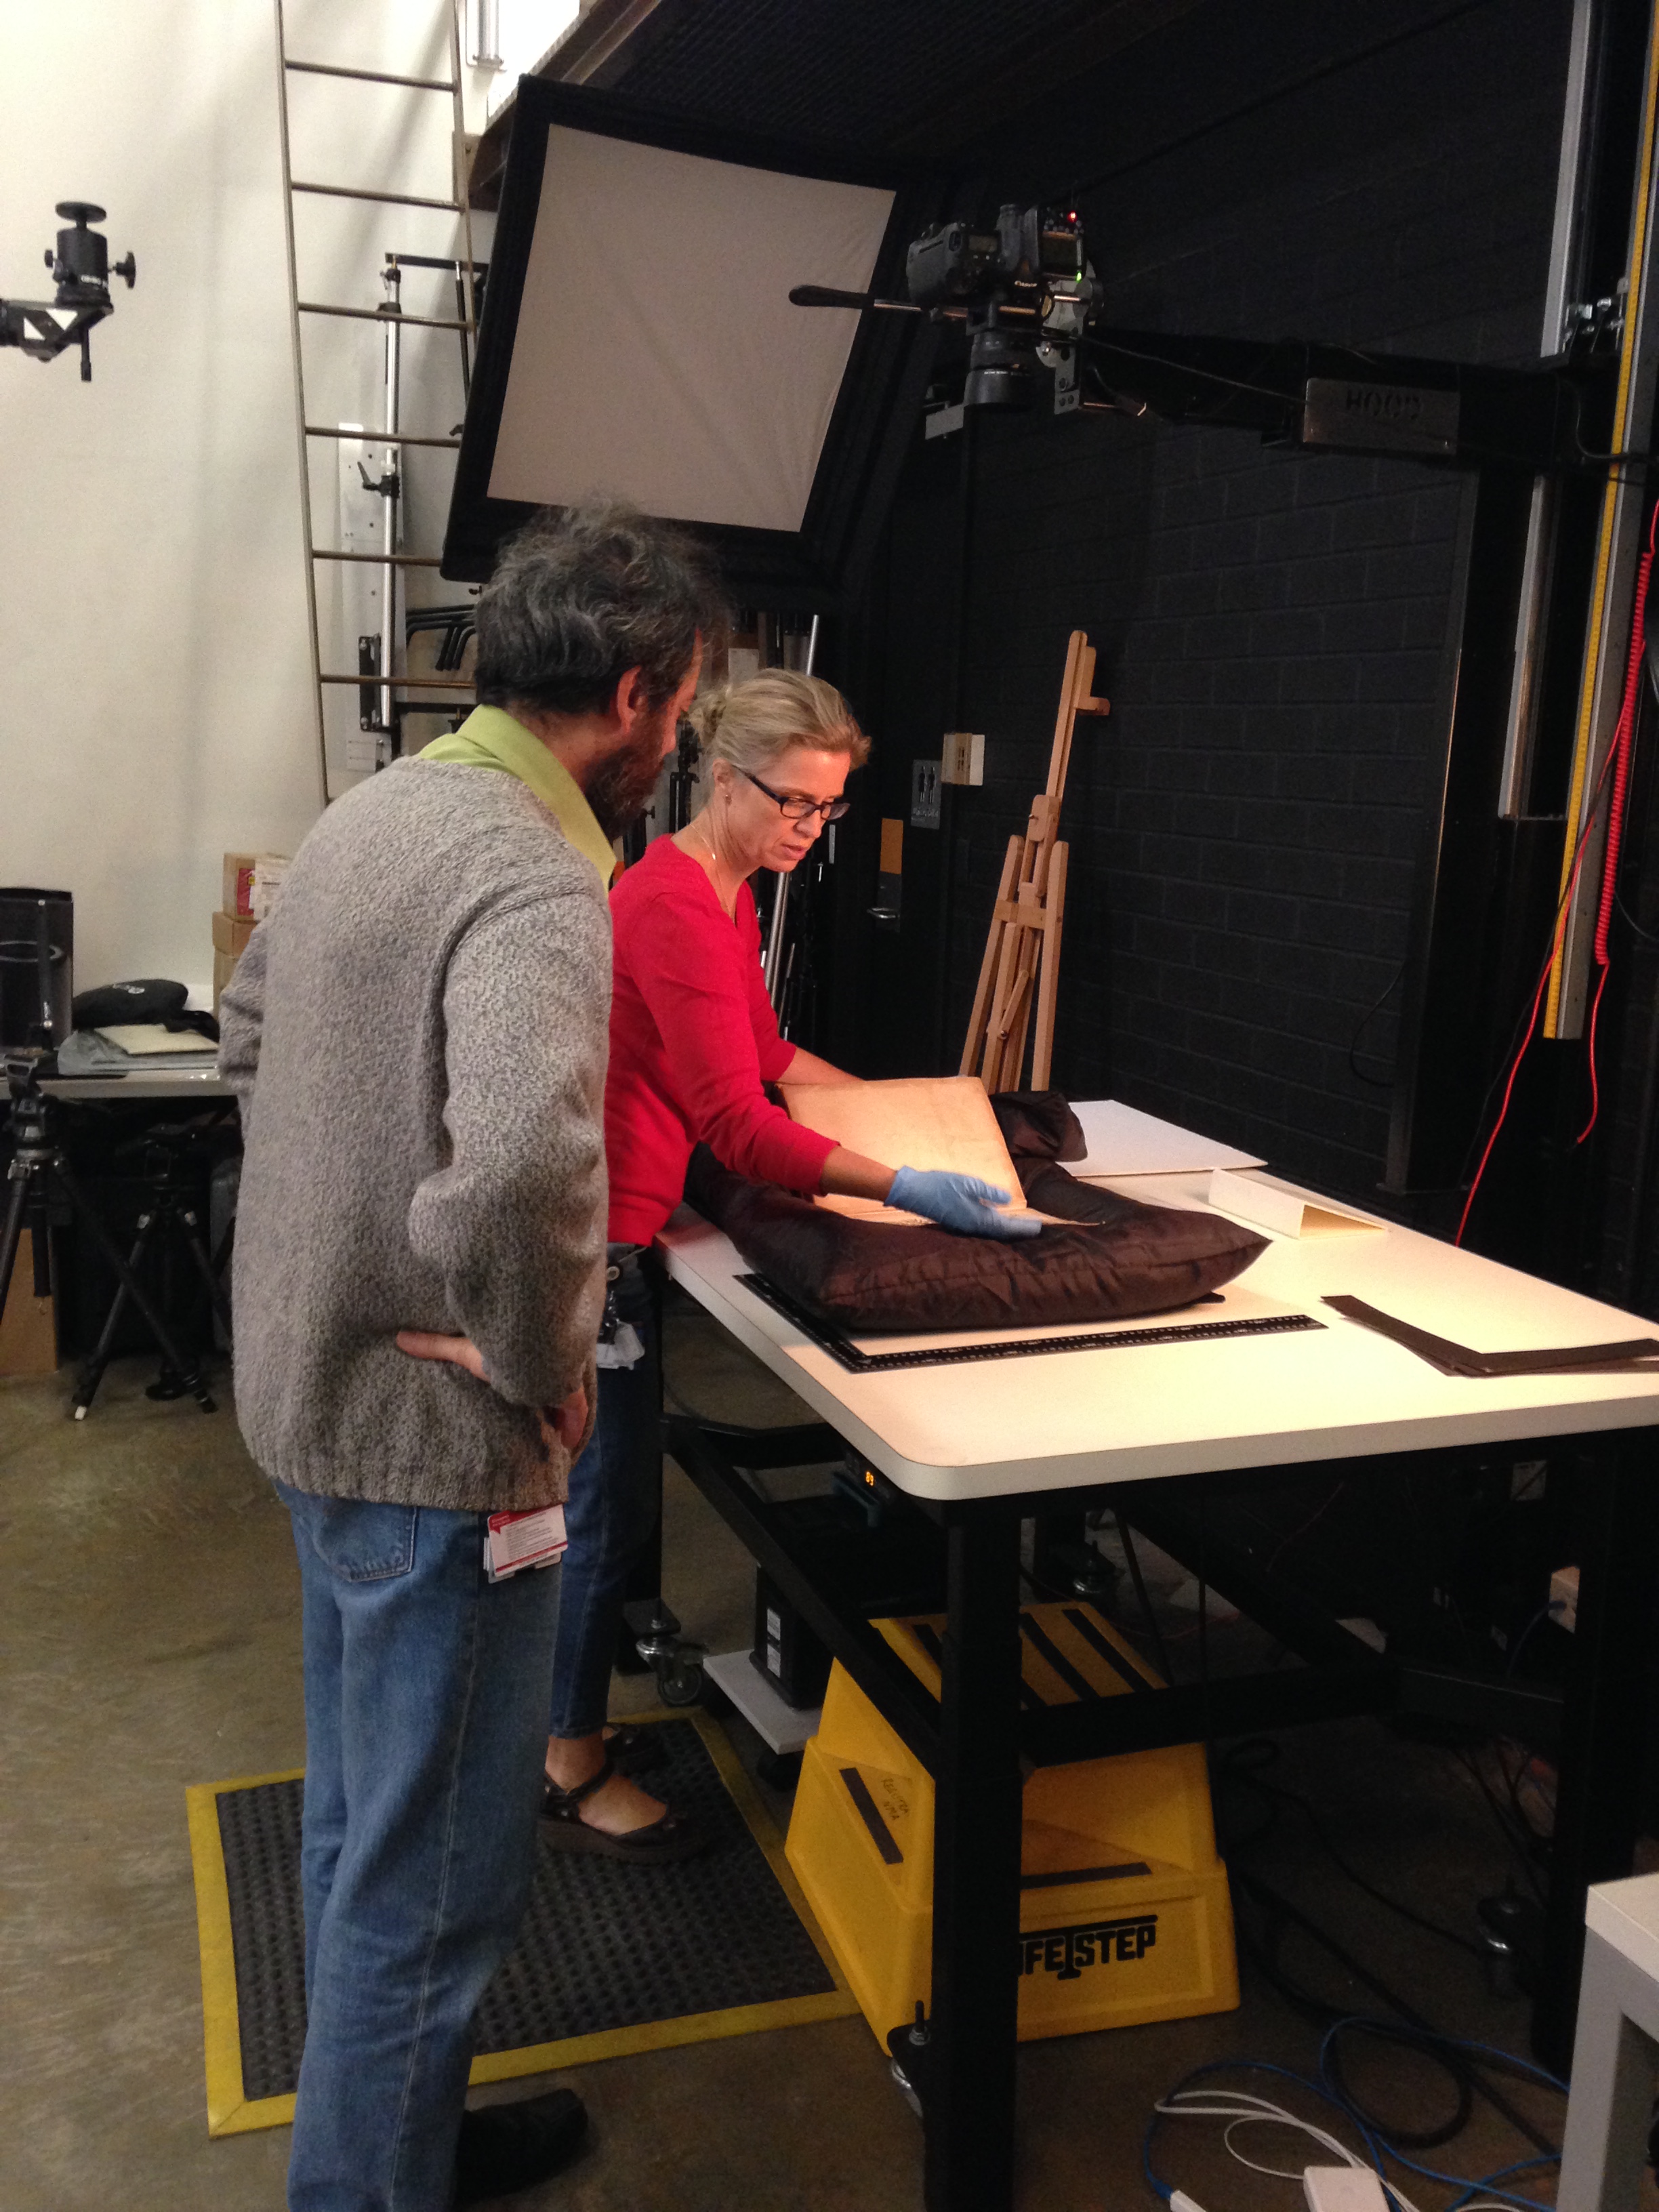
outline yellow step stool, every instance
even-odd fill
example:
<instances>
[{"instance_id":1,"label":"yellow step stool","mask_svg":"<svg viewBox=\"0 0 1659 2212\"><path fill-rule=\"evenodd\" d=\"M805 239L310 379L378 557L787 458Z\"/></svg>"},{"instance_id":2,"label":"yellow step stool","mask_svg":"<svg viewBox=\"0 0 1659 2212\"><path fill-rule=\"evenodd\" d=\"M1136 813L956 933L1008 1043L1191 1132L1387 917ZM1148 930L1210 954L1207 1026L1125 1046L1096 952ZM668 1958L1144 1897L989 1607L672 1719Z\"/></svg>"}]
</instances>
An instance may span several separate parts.
<instances>
[{"instance_id":1,"label":"yellow step stool","mask_svg":"<svg viewBox=\"0 0 1659 2212\"><path fill-rule=\"evenodd\" d=\"M1240 2001L1226 1869L1218 1856L1202 1747L1188 1745L1034 1771L1024 1788L1018 2036L1024 2040L1235 2008ZM806 1744L786 1853L878 2041L914 2016L917 2002L930 2003L934 1790L931 1778L838 1663L833 1669L817 1735ZM1094 1607L1065 1601L1022 1608L1023 1677L1029 1699L1050 1705L1079 1701L1079 1680L1092 1697L1132 1694L1137 1682L1162 1687L1158 1676ZM872 1623L915 1675L938 1696L942 1615Z\"/></svg>"}]
</instances>

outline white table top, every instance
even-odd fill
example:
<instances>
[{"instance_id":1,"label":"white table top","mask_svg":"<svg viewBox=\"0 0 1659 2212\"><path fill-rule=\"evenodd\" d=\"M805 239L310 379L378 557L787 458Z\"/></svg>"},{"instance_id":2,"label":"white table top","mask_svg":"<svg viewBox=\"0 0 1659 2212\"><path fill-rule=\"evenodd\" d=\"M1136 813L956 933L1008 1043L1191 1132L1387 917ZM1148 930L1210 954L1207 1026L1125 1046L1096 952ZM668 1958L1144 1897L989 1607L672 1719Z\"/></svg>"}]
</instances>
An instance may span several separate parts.
<instances>
[{"instance_id":1,"label":"white table top","mask_svg":"<svg viewBox=\"0 0 1659 2212\"><path fill-rule=\"evenodd\" d=\"M196 1097L222 1098L234 1095L212 1066L196 1069L161 1068L82 1077L58 1077L42 1079L40 1088L45 1094L66 1102L93 1100L186 1100Z\"/></svg>"},{"instance_id":2,"label":"white table top","mask_svg":"<svg viewBox=\"0 0 1659 2212\"><path fill-rule=\"evenodd\" d=\"M1625 1955L1653 1981L1659 1984L1659 1874L1625 1879L1592 1887L1587 1894L1585 1918L1589 1927Z\"/></svg>"},{"instance_id":3,"label":"white table top","mask_svg":"<svg viewBox=\"0 0 1659 2212\"><path fill-rule=\"evenodd\" d=\"M1659 1326L1402 1227L1273 1242L1215 1304L1160 1319L1198 1322L1296 1311L1316 1316L1324 1328L1279 1335L1061 1353L866 1375L852 1373L735 1279L748 1269L725 1235L684 1211L660 1238L670 1274L902 1491L940 1501L1433 1448L1502 1443L1659 1424L1659 1373L1543 1374L1478 1380L1447 1377L1413 1353L1320 1304L1324 1294L1349 1293L1432 1333L1486 1352L1659 1336ZM1156 1204L1202 1205L1206 1175L1112 1179L1110 1188ZM866 1340L866 1349L899 1348L930 1340ZM1091 1326L1121 1330L1147 1326L1144 1319Z\"/></svg>"}]
</instances>

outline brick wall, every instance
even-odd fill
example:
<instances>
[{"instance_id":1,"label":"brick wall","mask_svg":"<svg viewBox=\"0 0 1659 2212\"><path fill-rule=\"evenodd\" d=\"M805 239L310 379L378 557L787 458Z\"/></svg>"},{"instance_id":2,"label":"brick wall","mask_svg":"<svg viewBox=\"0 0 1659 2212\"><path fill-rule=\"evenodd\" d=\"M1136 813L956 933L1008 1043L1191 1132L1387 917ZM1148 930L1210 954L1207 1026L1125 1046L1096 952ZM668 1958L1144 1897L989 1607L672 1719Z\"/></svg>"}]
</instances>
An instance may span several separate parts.
<instances>
[{"instance_id":1,"label":"brick wall","mask_svg":"<svg viewBox=\"0 0 1659 2212\"><path fill-rule=\"evenodd\" d=\"M1458 485L1426 465L1270 452L1252 434L1103 416L1060 422L1041 416L979 420L962 676L964 723L988 733L987 787L956 795L944 835L949 944L944 1065L959 1048L1001 854L1042 780L1067 630L1080 625L1097 645L1110 720L1081 724L1066 805L1072 865L1055 1079L1079 1096L1109 1092L1255 1147L1289 1170L1357 1194L1375 1184L1383 1160L1395 996L1435 741ZM1492 0L1449 11L1404 4L1340 10L1278 1L1244 11L1216 3L1181 19L1055 105L1040 130L1005 138L988 197L1105 179L1079 195L1112 319L1144 328L1322 339L1488 362L1536 356L1565 83L1569 0ZM884 752L881 811L898 811L909 757L933 752L951 709L941 684L933 714L879 679L871 707ZM884 612L889 671L912 654L915 564L894 563ZM907 903L907 936L929 927Z\"/></svg>"}]
</instances>

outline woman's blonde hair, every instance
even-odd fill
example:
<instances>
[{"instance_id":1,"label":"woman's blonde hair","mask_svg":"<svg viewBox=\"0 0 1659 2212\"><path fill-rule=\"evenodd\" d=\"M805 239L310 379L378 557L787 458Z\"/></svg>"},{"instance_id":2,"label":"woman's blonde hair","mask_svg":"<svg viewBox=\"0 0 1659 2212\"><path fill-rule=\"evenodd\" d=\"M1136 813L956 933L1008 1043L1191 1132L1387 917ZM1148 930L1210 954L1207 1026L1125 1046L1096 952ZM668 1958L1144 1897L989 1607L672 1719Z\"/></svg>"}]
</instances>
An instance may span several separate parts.
<instances>
[{"instance_id":1,"label":"woman's blonde hair","mask_svg":"<svg viewBox=\"0 0 1659 2212\"><path fill-rule=\"evenodd\" d=\"M766 670L738 684L722 687L697 702L690 714L708 760L724 760L740 771L759 775L796 744L848 756L854 769L866 760L871 747L842 696L832 685L813 676L787 670Z\"/></svg>"}]
</instances>

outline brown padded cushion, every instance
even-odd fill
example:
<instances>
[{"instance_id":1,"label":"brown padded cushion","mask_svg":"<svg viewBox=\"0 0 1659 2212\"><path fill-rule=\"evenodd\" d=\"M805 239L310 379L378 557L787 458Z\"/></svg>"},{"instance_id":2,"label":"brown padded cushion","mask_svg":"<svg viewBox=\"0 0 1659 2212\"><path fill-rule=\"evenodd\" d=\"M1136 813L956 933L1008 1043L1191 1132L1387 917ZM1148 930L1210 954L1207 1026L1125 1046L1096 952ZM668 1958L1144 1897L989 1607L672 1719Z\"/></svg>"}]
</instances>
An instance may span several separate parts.
<instances>
[{"instance_id":1,"label":"brown padded cushion","mask_svg":"<svg viewBox=\"0 0 1659 2212\"><path fill-rule=\"evenodd\" d=\"M1192 1303L1241 1273L1265 1249L1267 1239L1215 1213L1147 1206L1077 1182L1050 1159L1018 1163L1034 1171L1025 1195L1041 1211L1069 1214L1064 1226L1046 1225L1035 1238L1009 1242L848 1218L772 1185L732 1175L700 1145L692 1156L684 1191L688 1202L726 1234L747 1263L788 1297L843 1330L926 1332L1076 1324L1172 1310Z\"/></svg>"},{"instance_id":2,"label":"brown padded cushion","mask_svg":"<svg viewBox=\"0 0 1659 2212\"><path fill-rule=\"evenodd\" d=\"M1012 1160L1028 1158L1066 1162L1084 1158L1088 1146L1081 1126L1064 1094L1055 1089L1041 1091L1004 1091L991 1095L990 1103Z\"/></svg>"}]
</instances>

